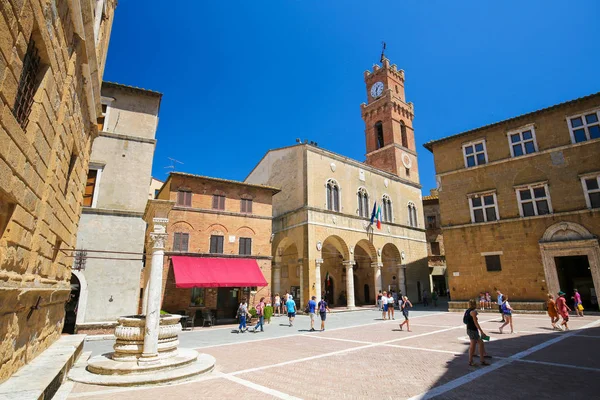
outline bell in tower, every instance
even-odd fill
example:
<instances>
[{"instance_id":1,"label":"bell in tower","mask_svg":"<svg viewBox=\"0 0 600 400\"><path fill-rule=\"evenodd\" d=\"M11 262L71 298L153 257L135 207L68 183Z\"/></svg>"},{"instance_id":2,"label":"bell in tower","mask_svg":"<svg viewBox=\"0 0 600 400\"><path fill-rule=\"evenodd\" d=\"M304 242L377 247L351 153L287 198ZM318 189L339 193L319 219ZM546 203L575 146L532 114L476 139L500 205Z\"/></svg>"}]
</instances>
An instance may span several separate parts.
<instances>
[{"instance_id":1,"label":"bell in tower","mask_svg":"<svg viewBox=\"0 0 600 400\"><path fill-rule=\"evenodd\" d=\"M395 64L390 65L390 61L382 53L381 66L375 64L372 71L368 70L364 73L368 102L361 105L362 117L365 123L367 158L366 163L374 167L391 173L419 184L416 148L412 123L414 116L414 108L412 103L406 102L404 89L405 77L403 70L398 70Z\"/></svg>"}]
</instances>

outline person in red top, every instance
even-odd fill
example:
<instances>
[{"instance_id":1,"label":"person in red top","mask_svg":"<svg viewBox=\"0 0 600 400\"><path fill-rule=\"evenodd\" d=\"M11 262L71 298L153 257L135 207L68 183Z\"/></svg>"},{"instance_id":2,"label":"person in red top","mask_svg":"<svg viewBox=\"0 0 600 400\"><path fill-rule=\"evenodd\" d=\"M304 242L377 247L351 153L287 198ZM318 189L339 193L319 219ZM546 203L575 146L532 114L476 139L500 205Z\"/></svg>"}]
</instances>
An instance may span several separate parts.
<instances>
[{"instance_id":1,"label":"person in red top","mask_svg":"<svg viewBox=\"0 0 600 400\"><path fill-rule=\"evenodd\" d=\"M564 326L564 330L568 330L569 312L572 310L567 306L565 298L564 299L565 294L563 291L559 291L558 294L559 297L556 301L556 306L559 314L562 318L563 320L560 326Z\"/></svg>"},{"instance_id":2,"label":"person in red top","mask_svg":"<svg viewBox=\"0 0 600 400\"><path fill-rule=\"evenodd\" d=\"M264 297L262 297L259 302L255 307L259 321L258 322L255 326L253 332L257 332L257 328L260 327L260 331L264 333L264 309L265 305L264 301Z\"/></svg>"}]
</instances>

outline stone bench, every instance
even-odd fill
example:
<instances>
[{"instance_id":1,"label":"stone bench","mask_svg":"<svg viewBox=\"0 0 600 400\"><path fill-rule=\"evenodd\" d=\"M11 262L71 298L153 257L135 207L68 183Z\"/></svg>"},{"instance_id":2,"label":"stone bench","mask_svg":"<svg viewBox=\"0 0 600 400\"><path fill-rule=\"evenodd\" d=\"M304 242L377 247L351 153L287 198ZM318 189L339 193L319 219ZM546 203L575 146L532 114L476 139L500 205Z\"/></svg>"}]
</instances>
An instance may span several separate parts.
<instances>
[{"instance_id":1,"label":"stone bench","mask_svg":"<svg viewBox=\"0 0 600 400\"><path fill-rule=\"evenodd\" d=\"M15 373L5 382L0 385L0 400L25 399L37 399L42 400L52 398L66 378L68 372L80 354L83 348L83 343L86 335L65 335L55 342L48 348L30 362Z\"/></svg>"}]
</instances>

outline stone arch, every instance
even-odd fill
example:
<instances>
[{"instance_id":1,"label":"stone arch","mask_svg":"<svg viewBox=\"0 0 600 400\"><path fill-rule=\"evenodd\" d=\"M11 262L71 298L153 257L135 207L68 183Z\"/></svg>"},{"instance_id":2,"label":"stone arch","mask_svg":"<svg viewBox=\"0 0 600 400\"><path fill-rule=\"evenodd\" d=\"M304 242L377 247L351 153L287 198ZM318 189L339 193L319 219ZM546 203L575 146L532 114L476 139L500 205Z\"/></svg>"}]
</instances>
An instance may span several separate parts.
<instances>
[{"instance_id":1,"label":"stone arch","mask_svg":"<svg viewBox=\"0 0 600 400\"><path fill-rule=\"evenodd\" d=\"M564 221L552 225L548 227L542 237L541 242L555 242L577 240L593 239L595 237L584 227L576 223Z\"/></svg>"},{"instance_id":2,"label":"stone arch","mask_svg":"<svg viewBox=\"0 0 600 400\"><path fill-rule=\"evenodd\" d=\"M373 261L373 262L377 261L377 251L374 245L369 241L365 239L360 239L356 244L357 249L359 247L364 250L367 254Z\"/></svg>"},{"instance_id":3,"label":"stone arch","mask_svg":"<svg viewBox=\"0 0 600 400\"><path fill-rule=\"evenodd\" d=\"M227 228L223 225L219 224L212 224L207 227L206 231L210 233L224 233L222 234L228 233L228 232Z\"/></svg>"},{"instance_id":4,"label":"stone arch","mask_svg":"<svg viewBox=\"0 0 600 400\"><path fill-rule=\"evenodd\" d=\"M343 256L343 260L348 260L350 256L349 248L345 242L342 238L336 235L329 235L323 242L323 252L325 252L325 246L328 245L333 247Z\"/></svg>"},{"instance_id":5,"label":"stone arch","mask_svg":"<svg viewBox=\"0 0 600 400\"><path fill-rule=\"evenodd\" d=\"M399 266L401 263L401 257L399 249L393 243L386 243L382 248L381 260L383 265L382 268L382 285L386 290L391 287L397 291L403 289L403 280L399 275Z\"/></svg>"},{"instance_id":6,"label":"stone arch","mask_svg":"<svg viewBox=\"0 0 600 400\"><path fill-rule=\"evenodd\" d=\"M244 234L249 232L252 236L256 235L256 231L251 228L247 226L241 226L243 227L239 227L236 231L236 236L239 236L240 234Z\"/></svg>"},{"instance_id":7,"label":"stone arch","mask_svg":"<svg viewBox=\"0 0 600 400\"><path fill-rule=\"evenodd\" d=\"M175 231L180 232L193 232L194 228L189 222L185 221L176 221L178 222L174 222L171 226L172 231L175 232Z\"/></svg>"},{"instance_id":8,"label":"stone arch","mask_svg":"<svg viewBox=\"0 0 600 400\"><path fill-rule=\"evenodd\" d=\"M88 292L88 284L85 276L82 271L72 270L72 274L76 276L79 281L80 287L79 299L77 307L77 311L76 324L80 324L85 322L85 314L87 306Z\"/></svg>"}]
</instances>

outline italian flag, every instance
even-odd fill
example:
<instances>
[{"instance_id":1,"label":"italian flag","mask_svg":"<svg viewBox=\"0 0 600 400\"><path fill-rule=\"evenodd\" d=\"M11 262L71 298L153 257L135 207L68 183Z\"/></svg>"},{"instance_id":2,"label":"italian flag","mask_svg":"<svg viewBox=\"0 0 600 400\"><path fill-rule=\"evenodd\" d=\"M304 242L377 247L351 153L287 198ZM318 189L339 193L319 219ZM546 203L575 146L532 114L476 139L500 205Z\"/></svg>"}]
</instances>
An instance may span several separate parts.
<instances>
[{"instance_id":1,"label":"italian flag","mask_svg":"<svg viewBox=\"0 0 600 400\"><path fill-rule=\"evenodd\" d=\"M378 206L376 216L377 225L377 229L381 229L381 206Z\"/></svg>"}]
</instances>

